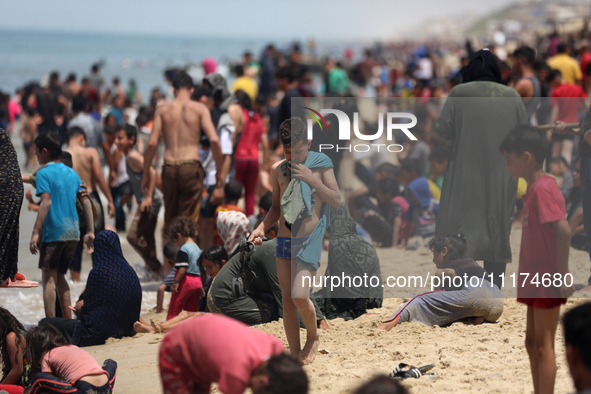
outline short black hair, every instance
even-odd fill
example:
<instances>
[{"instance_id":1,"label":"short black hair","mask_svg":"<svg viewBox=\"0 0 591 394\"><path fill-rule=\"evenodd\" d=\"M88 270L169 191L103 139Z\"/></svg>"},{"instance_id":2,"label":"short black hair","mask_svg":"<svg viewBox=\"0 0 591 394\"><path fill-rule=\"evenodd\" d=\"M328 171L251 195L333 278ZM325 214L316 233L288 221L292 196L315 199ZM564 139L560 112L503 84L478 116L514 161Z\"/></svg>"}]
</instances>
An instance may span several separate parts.
<instances>
[{"instance_id":1,"label":"short black hair","mask_svg":"<svg viewBox=\"0 0 591 394\"><path fill-rule=\"evenodd\" d=\"M77 113L86 111L87 107L87 99L81 94L77 94L79 95L74 96L72 100L72 111Z\"/></svg>"},{"instance_id":2,"label":"short black hair","mask_svg":"<svg viewBox=\"0 0 591 394\"><path fill-rule=\"evenodd\" d=\"M559 45L557 47L557 53L566 53L567 49L568 48L566 43L559 43Z\"/></svg>"},{"instance_id":3,"label":"short black hair","mask_svg":"<svg viewBox=\"0 0 591 394\"><path fill-rule=\"evenodd\" d=\"M417 175L421 175L419 173L420 164L418 159L414 159L408 158L404 160L403 160L401 164L401 170L404 171L409 172L409 173L414 171Z\"/></svg>"},{"instance_id":4,"label":"short black hair","mask_svg":"<svg viewBox=\"0 0 591 394\"><path fill-rule=\"evenodd\" d=\"M521 46L514 51L513 55L515 58L519 58L525 63L530 66L533 66L536 56L535 50L533 48L526 46Z\"/></svg>"},{"instance_id":5,"label":"short black hair","mask_svg":"<svg viewBox=\"0 0 591 394\"><path fill-rule=\"evenodd\" d=\"M137 142L137 137L138 131L136 126L129 124L125 124L121 129L125 131L127 138L131 139L133 137L135 142Z\"/></svg>"},{"instance_id":6,"label":"short black hair","mask_svg":"<svg viewBox=\"0 0 591 394\"><path fill-rule=\"evenodd\" d=\"M86 140L86 135L84 131L81 127L75 126L71 126L73 127L68 128L68 130L67 137L69 142L71 139L80 135L84 136Z\"/></svg>"},{"instance_id":7,"label":"short black hair","mask_svg":"<svg viewBox=\"0 0 591 394\"><path fill-rule=\"evenodd\" d=\"M268 361L266 365L262 366L265 375L267 375L269 381L268 385L254 392L253 394L308 394L309 386L308 378L300 363L294 358L284 353L271 357Z\"/></svg>"},{"instance_id":8,"label":"short black hair","mask_svg":"<svg viewBox=\"0 0 591 394\"><path fill-rule=\"evenodd\" d=\"M60 156L60 162L67 166L71 168L73 167L73 162L72 155L68 152L63 150Z\"/></svg>"},{"instance_id":9,"label":"short black hair","mask_svg":"<svg viewBox=\"0 0 591 394\"><path fill-rule=\"evenodd\" d=\"M429 158L430 161L433 160L439 163L442 163L449 160L450 155L451 151L450 151L449 147L448 147L441 146L436 148L430 153Z\"/></svg>"},{"instance_id":10,"label":"short black hair","mask_svg":"<svg viewBox=\"0 0 591 394\"><path fill-rule=\"evenodd\" d=\"M552 82L554 79L563 77L562 76L562 74L560 70L556 69L551 69L548 74L545 82L548 83Z\"/></svg>"},{"instance_id":11,"label":"short black hair","mask_svg":"<svg viewBox=\"0 0 591 394\"><path fill-rule=\"evenodd\" d=\"M183 88L187 89L189 90L193 88L194 84L193 85L193 80L186 72L182 71L177 71L172 81L172 83L173 87L177 90Z\"/></svg>"},{"instance_id":12,"label":"short black hair","mask_svg":"<svg viewBox=\"0 0 591 394\"><path fill-rule=\"evenodd\" d=\"M284 146L290 147L303 140L306 140L307 132L307 128L305 123L298 117L292 117L282 122L279 129L280 133L280 140Z\"/></svg>"},{"instance_id":13,"label":"short black hair","mask_svg":"<svg viewBox=\"0 0 591 394\"><path fill-rule=\"evenodd\" d=\"M174 242L169 242L165 244L163 251L165 258L171 261L176 261L177 256L179 249L178 245Z\"/></svg>"},{"instance_id":14,"label":"short black hair","mask_svg":"<svg viewBox=\"0 0 591 394\"><path fill-rule=\"evenodd\" d=\"M224 191L226 199L231 201L235 201L239 200L242 196L243 186L239 181L235 180L231 180L225 184Z\"/></svg>"},{"instance_id":15,"label":"short black hair","mask_svg":"<svg viewBox=\"0 0 591 394\"><path fill-rule=\"evenodd\" d=\"M387 177L379 180L377 184L377 191L387 194L391 194L393 198L394 197L400 195L400 186L398 182L392 177Z\"/></svg>"},{"instance_id":16,"label":"short black hair","mask_svg":"<svg viewBox=\"0 0 591 394\"><path fill-rule=\"evenodd\" d=\"M143 106L139 108L137 117L136 118L136 124L138 127L142 127L146 125L150 120L151 116L151 112L150 108L146 106Z\"/></svg>"},{"instance_id":17,"label":"short black hair","mask_svg":"<svg viewBox=\"0 0 591 394\"><path fill-rule=\"evenodd\" d=\"M203 96L210 98L212 97L212 90L208 87L204 85L200 85L195 87L194 91L191 97L191 99L195 101L199 101Z\"/></svg>"},{"instance_id":18,"label":"short black hair","mask_svg":"<svg viewBox=\"0 0 591 394\"><path fill-rule=\"evenodd\" d=\"M267 191L260 199L258 205L259 208L264 210L269 211L272 205L273 194L271 191Z\"/></svg>"},{"instance_id":19,"label":"short black hair","mask_svg":"<svg viewBox=\"0 0 591 394\"><path fill-rule=\"evenodd\" d=\"M234 69L234 72L238 78L239 77L244 76L244 66L239 64L240 65L236 65Z\"/></svg>"},{"instance_id":20,"label":"short black hair","mask_svg":"<svg viewBox=\"0 0 591 394\"><path fill-rule=\"evenodd\" d=\"M394 164L387 162L380 164L374 171L374 173L382 173L387 177L391 177L393 178L399 176L401 171L400 167L394 165Z\"/></svg>"},{"instance_id":21,"label":"short black hair","mask_svg":"<svg viewBox=\"0 0 591 394\"><path fill-rule=\"evenodd\" d=\"M502 142L500 148L501 152L506 153L514 153L520 156L526 152L530 152L539 164L543 163L549 152L549 145L545 133L537 127L526 124L522 124L517 126L509 132Z\"/></svg>"},{"instance_id":22,"label":"short black hair","mask_svg":"<svg viewBox=\"0 0 591 394\"><path fill-rule=\"evenodd\" d=\"M588 303L581 304L565 313L562 319L564 334L564 338L565 344L573 346L578 352L586 368L591 370L591 303L587 302Z\"/></svg>"},{"instance_id":23,"label":"short black hair","mask_svg":"<svg viewBox=\"0 0 591 394\"><path fill-rule=\"evenodd\" d=\"M297 77L297 74L292 66L282 66L277 69L275 73L275 78L280 79L287 79L289 83L291 83L295 81Z\"/></svg>"},{"instance_id":24,"label":"short black hair","mask_svg":"<svg viewBox=\"0 0 591 394\"><path fill-rule=\"evenodd\" d=\"M437 236L431 239L428 245L429 249L434 252L436 251L439 252L444 248L442 247L447 247L449 260L455 260L463 257L466 255L467 247L467 242L463 234L459 233L454 235L444 236Z\"/></svg>"},{"instance_id":25,"label":"short black hair","mask_svg":"<svg viewBox=\"0 0 591 394\"><path fill-rule=\"evenodd\" d=\"M355 390L352 394L407 394L408 390L397 381L388 376L384 375L378 375Z\"/></svg>"},{"instance_id":26,"label":"short black hair","mask_svg":"<svg viewBox=\"0 0 591 394\"><path fill-rule=\"evenodd\" d=\"M69 74L66 80L66 82L75 82L77 78L75 72L74 74L73 72Z\"/></svg>"},{"instance_id":27,"label":"short black hair","mask_svg":"<svg viewBox=\"0 0 591 394\"><path fill-rule=\"evenodd\" d=\"M55 160L59 159L62 151L59 136L56 132L50 132L48 133L44 133L37 136L34 143L40 151L44 149L48 151L50 160Z\"/></svg>"}]
</instances>

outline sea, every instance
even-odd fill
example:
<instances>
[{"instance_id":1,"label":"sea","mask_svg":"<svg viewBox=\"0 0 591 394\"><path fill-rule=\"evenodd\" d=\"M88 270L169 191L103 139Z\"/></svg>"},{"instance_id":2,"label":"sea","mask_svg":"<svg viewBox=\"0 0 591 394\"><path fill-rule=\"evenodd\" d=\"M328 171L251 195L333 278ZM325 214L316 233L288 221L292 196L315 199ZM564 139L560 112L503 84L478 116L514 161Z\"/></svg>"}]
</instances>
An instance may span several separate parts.
<instances>
[{"instance_id":1,"label":"sea","mask_svg":"<svg viewBox=\"0 0 591 394\"><path fill-rule=\"evenodd\" d=\"M151 89L157 86L166 91L164 72L167 68L198 65L207 57L214 57L221 66L222 71L227 72L227 65L234 61L239 61L243 53L248 50L257 57L270 42L280 49L287 49L293 42L279 42L271 39L223 38L190 36L186 37L96 33L73 33L45 31L0 30L0 90L11 95L19 88L30 82L41 82L53 71L59 72L62 80L71 72L77 73L78 80L90 72L91 64L102 62L101 75L109 84L113 77L119 77L125 89L130 79L134 79L144 99L148 97ZM14 314L25 325L35 325L44 315L42 288L27 289L0 289L0 304ZM30 280L41 281L41 272L38 268L38 257L29 252L29 242L36 214L28 210L28 201L24 199L20 217L19 270ZM142 312L147 312L156 306L156 291L160 281L152 277L146 270L142 260L126 241L126 236L123 232L120 236L124 255L129 263L137 272L143 288ZM340 57L346 47L354 48L354 53L361 53L361 43L325 42L318 41L315 53L320 57L329 55ZM91 257L84 255L82 267L82 282L70 283L72 303L76 301L85 287L86 279L92 266ZM22 168L25 159L22 144L16 131L12 138ZM162 210L157 233L157 248L161 259L161 230L163 215ZM303 39L301 43L305 55L307 50L307 40ZM107 218L107 225L114 227L114 221ZM25 185L25 191L35 191L29 185ZM129 221L133 215L133 211L128 213ZM169 304L166 297L165 307Z\"/></svg>"},{"instance_id":2,"label":"sea","mask_svg":"<svg viewBox=\"0 0 591 394\"><path fill-rule=\"evenodd\" d=\"M41 82L53 71L59 72L62 81L73 71L79 79L89 74L91 65L98 62L102 63L101 74L109 84L114 77L119 77L123 87L127 88L130 78L135 80L144 98L148 96L153 87L165 88L164 70L175 67L198 66L208 56L216 59L223 74L228 72L228 64L239 60L244 52L248 50L257 58L267 44L274 44L277 48L287 50L293 43L298 42L304 53L308 53L308 40L281 41L259 38L223 38L196 36L157 36L109 33L100 33L10 30L0 30L0 90L13 95L16 89L32 81ZM362 43L317 41L315 52L319 57L330 56L341 57L345 48L355 48L354 53L360 54ZM191 75L197 77L198 71Z\"/></svg>"}]
</instances>

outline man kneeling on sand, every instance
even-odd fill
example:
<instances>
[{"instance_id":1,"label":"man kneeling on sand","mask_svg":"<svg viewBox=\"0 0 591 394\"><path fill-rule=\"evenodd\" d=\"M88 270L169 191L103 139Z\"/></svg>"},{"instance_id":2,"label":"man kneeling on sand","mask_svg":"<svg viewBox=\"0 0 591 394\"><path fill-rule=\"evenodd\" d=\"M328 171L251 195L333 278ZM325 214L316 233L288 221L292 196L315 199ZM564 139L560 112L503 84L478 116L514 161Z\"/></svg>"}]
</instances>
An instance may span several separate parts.
<instances>
[{"instance_id":1,"label":"man kneeling on sand","mask_svg":"<svg viewBox=\"0 0 591 394\"><path fill-rule=\"evenodd\" d=\"M215 314L205 314L193 318L179 325L164 337L159 353L159 366L164 394L181 393L210 393L212 383L218 383L218 390L226 394L236 394L243 393L247 387L251 388L254 394L264 393L269 394L306 394L308 390L308 380L306 375L298 361L283 353L283 347L280 340L265 333L253 329L233 319Z\"/></svg>"}]
</instances>

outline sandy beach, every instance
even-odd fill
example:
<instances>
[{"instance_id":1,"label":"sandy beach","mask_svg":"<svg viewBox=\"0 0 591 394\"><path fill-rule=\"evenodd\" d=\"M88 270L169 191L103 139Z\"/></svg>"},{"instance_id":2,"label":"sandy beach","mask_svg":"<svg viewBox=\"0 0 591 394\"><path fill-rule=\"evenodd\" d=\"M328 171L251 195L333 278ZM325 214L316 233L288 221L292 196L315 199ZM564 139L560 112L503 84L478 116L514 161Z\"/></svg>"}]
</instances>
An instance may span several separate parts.
<instances>
[{"instance_id":1,"label":"sandy beach","mask_svg":"<svg viewBox=\"0 0 591 394\"><path fill-rule=\"evenodd\" d=\"M311 382L311 393L347 393L377 373L389 373L400 361L417 366L436 364L430 375L404 381L404 385L414 392L428 393L451 392L459 393L470 392L522 393L533 391L528 358L524 345L526 307L510 297L504 301L504 311L497 323L474 326L457 323L445 328L438 327L430 328L417 323L403 323L389 332L374 329L406 299L384 299L383 308L370 310L368 315L347 322L341 319L329 321L330 330L321 332L321 349L326 349L329 354L319 354L313 364L305 367ZM114 358L119 364L116 391L122 393L161 393L157 356L162 334L138 334L134 337L121 340L111 340L107 345L85 348L100 362L107 358ZM424 275L424 268L432 266L430 253L425 247L414 251L397 252L394 259L391 250L379 249L383 277L402 269ZM556 393L568 393L574 391L565 359L562 333L560 328L556 340L557 373ZM589 273L589 261L586 253L571 249L570 266L576 283L582 283ZM287 345L281 321L254 327L279 338ZM514 229L511 236L514 262L518 260L521 229ZM562 308L563 312L586 299L573 298ZM159 315L149 314L142 315L146 319L153 317L158 321L165 320L165 312ZM517 263L508 265L508 275L516 271Z\"/></svg>"}]
</instances>

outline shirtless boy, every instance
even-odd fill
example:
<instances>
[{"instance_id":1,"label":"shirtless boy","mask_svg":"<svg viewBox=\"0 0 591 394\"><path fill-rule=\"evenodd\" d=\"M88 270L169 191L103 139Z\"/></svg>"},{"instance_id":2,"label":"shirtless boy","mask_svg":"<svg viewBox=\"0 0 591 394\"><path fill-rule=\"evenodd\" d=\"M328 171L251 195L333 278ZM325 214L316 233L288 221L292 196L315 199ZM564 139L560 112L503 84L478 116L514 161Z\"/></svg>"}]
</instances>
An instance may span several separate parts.
<instances>
[{"instance_id":1,"label":"shirtless boy","mask_svg":"<svg viewBox=\"0 0 591 394\"><path fill-rule=\"evenodd\" d=\"M100 198L97 192L97 185L108 200L108 213L111 218L115 216L115 208L113 199L108 186L101 169L100 159L96 148L85 148L86 134L82 128L75 126L68 129L68 147L66 151L72 155L72 159L73 169L78 175L86 187L89 194L98 214L94 222L94 233L97 234L104 229L104 215ZM76 282L80 282L80 277L82 250L80 243L71 265L70 270L72 280ZM86 234L86 229L82 228L82 234Z\"/></svg>"},{"instance_id":2,"label":"shirtless boy","mask_svg":"<svg viewBox=\"0 0 591 394\"><path fill-rule=\"evenodd\" d=\"M203 171L199 158L199 143L202 129L209 139L216 166L221 166L222 160L220 141L213 125L209 111L204 104L190 100L193 90L193 82L190 76L180 70L173 79L173 87L175 99L160 105L156 109L152 131L144 156L142 190L147 196L150 177L150 169L158 144L161 133L165 144L164 165L162 171L162 188L164 196L165 216L163 232L163 244L167 243L170 238L168 232L173 219L178 216L187 216L192 218L194 222L198 222L203 190ZM216 188L215 192L222 195L225 182L221 177L217 177Z\"/></svg>"},{"instance_id":3,"label":"shirtless boy","mask_svg":"<svg viewBox=\"0 0 591 394\"><path fill-rule=\"evenodd\" d=\"M322 239L326 225L328 205L337 208L340 204L340 194L330 159L325 154L309 151L311 141L306 140L306 124L298 118L291 118L283 122L280 127L280 137L286 159L274 164L271 170L271 177L273 185L273 199L271 208L263 221L251 235L250 240L254 240L256 244L261 244L261 238L267 230L280 221L276 248L277 272L282 291L283 303L284 325L291 354L307 364L314 361L319 345L319 337L316 325L315 309L309 298L311 279L317 270L322 247ZM309 216L303 218L295 218L292 223L286 223L286 214L291 217L292 210L289 206L297 199L282 199L291 181L293 188L301 187L303 199L309 198L310 205L308 210ZM298 310L307 330L307 342L302 350L300 344ZM315 191L310 197L310 188Z\"/></svg>"}]
</instances>

